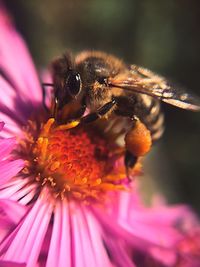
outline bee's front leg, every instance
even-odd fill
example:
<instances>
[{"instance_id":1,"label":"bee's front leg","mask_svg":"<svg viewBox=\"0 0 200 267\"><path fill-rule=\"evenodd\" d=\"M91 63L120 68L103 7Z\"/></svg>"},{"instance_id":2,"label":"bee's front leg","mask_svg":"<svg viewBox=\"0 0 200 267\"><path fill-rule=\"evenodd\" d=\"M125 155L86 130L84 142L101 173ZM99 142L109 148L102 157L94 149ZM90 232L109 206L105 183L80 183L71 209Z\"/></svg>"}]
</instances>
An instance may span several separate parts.
<instances>
[{"instance_id":1,"label":"bee's front leg","mask_svg":"<svg viewBox=\"0 0 200 267\"><path fill-rule=\"evenodd\" d=\"M127 133L125 137L125 143L126 149L125 158L124 160L127 173L128 175L130 169L134 168L135 164L136 164L139 157L143 156L147 153L148 153L151 147L152 143L151 133L150 132L144 124L138 119L136 119L133 126Z\"/></svg>"},{"instance_id":2,"label":"bee's front leg","mask_svg":"<svg viewBox=\"0 0 200 267\"><path fill-rule=\"evenodd\" d=\"M89 123L93 122L107 114L116 104L117 103L115 99L113 99L113 100L107 103L97 110L96 112L90 113L87 115L81 118L81 122L85 123Z\"/></svg>"}]
</instances>

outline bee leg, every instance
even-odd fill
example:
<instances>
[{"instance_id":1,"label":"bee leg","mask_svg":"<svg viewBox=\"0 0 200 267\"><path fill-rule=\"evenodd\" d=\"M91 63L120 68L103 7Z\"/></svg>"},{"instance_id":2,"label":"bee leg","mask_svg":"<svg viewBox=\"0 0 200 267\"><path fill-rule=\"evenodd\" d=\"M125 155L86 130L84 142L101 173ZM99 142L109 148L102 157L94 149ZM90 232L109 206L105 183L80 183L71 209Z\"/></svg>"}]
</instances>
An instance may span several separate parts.
<instances>
[{"instance_id":1,"label":"bee leg","mask_svg":"<svg viewBox=\"0 0 200 267\"><path fill-rule=\"evenodd\" d=\"M129 170L134 168L135 165L138 159L139 158L134 155L128 150L126 150L124 158L124 162L126 170L127 177L130 181L131 180L130 175L130 174Z\"/></svg>"},{"instance_id":2,"label":"bee leg","mask_svg":"<svg viewBox=\"0 0 200 267\"><path fill-rule=\"evenodd\" d=\"M75 117L76 118L81 118L84 114L86 110L87 106L86 105L86 101L85 97L84 97L81 102L81 106L79 110L76 112Z\"/></svg>"},{"instance_id":3,"label":"bee leg","mask_svg":"<svg viewBox=\"0 0 200 267\"><path fill-rule=\"evenodd\" d=\"M133 168L135 164L137 161L138 157L134 156L130 151L126 150L125 155L124 162L126 167L129 168Z\"/></svg>"},{"instance_id":4,"label":"bee leg","mask_svg":"<svg viewBox=\"0 0 200 267\"><path fill-rule=\"evenodd\" d=\"M125 165L127 169L127 172L134 167L137 162L138 158L143 156L148 153L151 147L152 143L151 133L150 132L144 124L137 118L138 119L134 120L134 124L132 128L128 131L125 137L125 144L127 152L126 151L125 158Z\"/></svg>"},{"instance_id":5,"label":"bee leg","mask_svg":"<svg viewBox=\"0 0 200 267\"><path fill-rule=\"evenodd\" d=\"M58 111L58 104L59 106L58 100L56 97L53 101L52 105L51 106L51 116L57 119Z\"/></svg>"},{"instance_id":6,"label":"bee leg","mask_svg":"<svg viewBox=\"0 0 200 267\"><path fill-rule=\"evenodd\" d=\"M114 98L113 100L107 103L100 108L95 112L94 113L90 113L87 115L81 118L81 122L85 123L89 123L93 122L102 117L112 109L116 104L116 100Z\"/></svg>"}]
</instances>

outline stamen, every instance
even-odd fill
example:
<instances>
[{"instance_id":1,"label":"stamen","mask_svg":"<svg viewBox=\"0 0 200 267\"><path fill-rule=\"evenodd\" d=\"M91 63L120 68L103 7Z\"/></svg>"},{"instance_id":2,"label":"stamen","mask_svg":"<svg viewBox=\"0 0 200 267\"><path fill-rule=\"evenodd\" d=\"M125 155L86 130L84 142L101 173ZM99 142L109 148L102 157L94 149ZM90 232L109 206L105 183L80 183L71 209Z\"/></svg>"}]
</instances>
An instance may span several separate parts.
<instances>
[{"instance_id":1,"label":"stamen","mask_svg":"<svg viewBox=\"0 0 200 267\"><path fill-rule=\"evenodd\" d=\"M81 122L77 120L78 121L73 121L67 124L58 126L57 129L58 130L66 130L71 129L77 126L79 126L77 125Z\"/></svg>"},{"instance_id":2,"label":"stamen","mask_svg":"<svg viewBox=\"0 0 200 267\"><path fill-rule=\"evenodd\" d=\"M30 126L27 130L27 140L23 140L22 154L27 161L26 167L24 168L23 175L28 176L35 177L35 180L41 188L48 185L54 196L63 199L63 197L81 199L85 201L92 198L97 200L103 196L110 190L120 190L125 189L124 180L124 170L116 173L113 167L114 163L119 155L119 150L112 147L109 142L90 126L84 125L80 125L80 121L76 120L62 125L57 125L54 118L50 118L46 123L41 126L40 132L36 138L33 138L34 134L31 130L36 127ZM29 142L32 137L32 143Z\"/></svg>"}]
</instances>

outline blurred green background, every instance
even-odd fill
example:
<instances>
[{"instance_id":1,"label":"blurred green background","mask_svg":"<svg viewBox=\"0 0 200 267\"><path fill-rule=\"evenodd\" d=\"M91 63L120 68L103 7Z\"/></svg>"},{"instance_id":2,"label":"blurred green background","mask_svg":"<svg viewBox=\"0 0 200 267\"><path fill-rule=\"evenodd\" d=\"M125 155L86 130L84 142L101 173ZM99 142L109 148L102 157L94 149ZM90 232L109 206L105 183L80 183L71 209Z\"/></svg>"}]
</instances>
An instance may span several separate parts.
<instances>
[{"instance_id":1,"label":"blurred green background","mask_svg":"<svg viewBox=\"0 0 200 267\"><path fill-rule=\"evenodd\" d=\"M165 1L143 0L125 0L121 1L113 0L61 0L57 1L21 0L15 1L7 0L6 3L14 17L18 28L24 36L38 67L44 66L50 62L52 58L60 54L66 49L76 52L86 49L97 49L112 53L122 58L128 63L133 63L146 67L171 79L183 85L192 92L200 96L200 1L186 0ZM142 179L145 189L148 193L154 191L162 191L170 202L188 202L200 213L200 113L193 113L162 104L166 115L166 130L163 138L154 148L146 160L145 169L146 174Z\"/></svg>"}]
</instances>

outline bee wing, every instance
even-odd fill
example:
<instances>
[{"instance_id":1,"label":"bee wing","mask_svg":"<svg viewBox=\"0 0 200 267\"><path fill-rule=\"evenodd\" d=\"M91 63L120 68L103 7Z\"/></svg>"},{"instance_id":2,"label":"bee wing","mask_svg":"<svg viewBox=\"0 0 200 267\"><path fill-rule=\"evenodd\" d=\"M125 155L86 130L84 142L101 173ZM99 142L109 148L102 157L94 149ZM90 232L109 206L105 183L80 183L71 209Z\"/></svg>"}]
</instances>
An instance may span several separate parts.
<instances>
[{"instance_id":1,"label":"bee wing","mask_svg":"<svg viewBox=\"0 0 200 267\"><path fill-rule=\"evenodd\" d=\"M120 89L129 91L130 92L149 95L162 101L175 106L181 108L194 111L200 111L200 100L197 96L190 94L185 90L181 88L177 87L170 83L164 78L155 74L148 70L138 67L131 72L120 74L113 78L109 79L109 85L120 88ZM133 68L136 68L135 64Z\"/></svg>"},{"instance_id":2,"label":"bee wing","mask_svg":"<svg viewBox=\"0 0 200 267\"><path fill-rule=\"evenodd\" d=\"M193 111L200 111L200 101L199 97L196 96L187 92L187 91L178 87L173 87L173 85L169 87L168 92L163 91L163 96L160 98L162 101L167 103L178 107L181 108Z\"/></svg>"}]
</instances>

